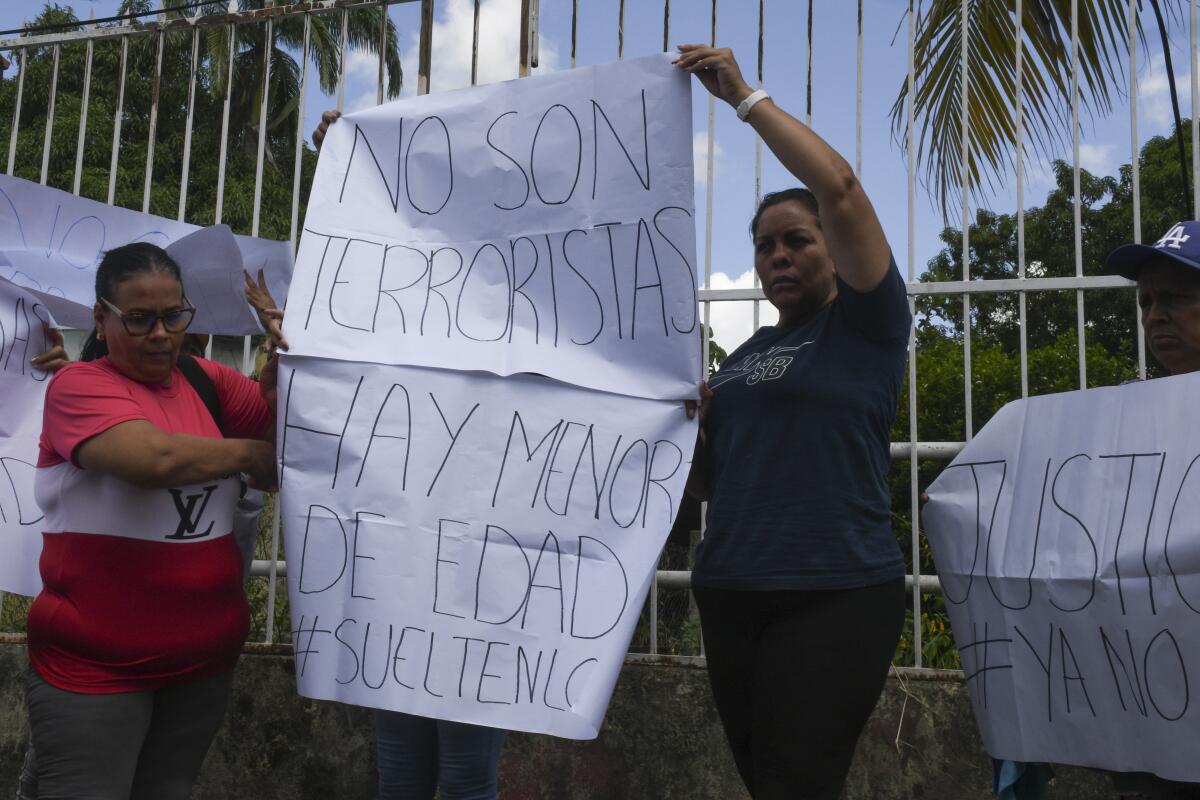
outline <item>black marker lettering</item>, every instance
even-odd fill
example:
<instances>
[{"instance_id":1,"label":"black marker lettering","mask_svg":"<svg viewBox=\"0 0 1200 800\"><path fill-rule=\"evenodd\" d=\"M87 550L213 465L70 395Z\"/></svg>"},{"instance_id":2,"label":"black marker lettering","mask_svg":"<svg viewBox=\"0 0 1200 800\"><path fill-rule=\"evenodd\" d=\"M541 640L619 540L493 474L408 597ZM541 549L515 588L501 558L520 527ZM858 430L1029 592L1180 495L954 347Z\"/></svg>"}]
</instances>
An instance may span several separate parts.
<instances>
[{"instance_id":1,"label":"black marker lettering","mask_svg":"<svg viewBox=\"0 0 1200 800\"><path fill-rule=\"evenodd\" d=\"M509 115L515 115L517 111L508 111L497 117L490 125L485 137L486 144L509 161L518 169L524 182L524 194L520 202L512 206L505 206L498 203L492 203L496 208L508 211L519 209L527 203L530 192L530 181L523 168L519 162L506 152L500 149L492 140L492 131L501 119Z\"/></svg>"}]
</instances>

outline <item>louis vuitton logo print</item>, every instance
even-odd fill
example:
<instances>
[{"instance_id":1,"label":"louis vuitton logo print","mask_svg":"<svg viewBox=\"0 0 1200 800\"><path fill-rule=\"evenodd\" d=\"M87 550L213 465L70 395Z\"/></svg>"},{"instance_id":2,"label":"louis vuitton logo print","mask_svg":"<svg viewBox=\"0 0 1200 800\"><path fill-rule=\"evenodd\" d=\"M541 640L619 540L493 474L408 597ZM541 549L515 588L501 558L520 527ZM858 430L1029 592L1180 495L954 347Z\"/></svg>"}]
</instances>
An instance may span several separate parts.
<instances>
[{"instance_id":1,"label":"louis vuitton logo print","mask_svg":"<svg viewBox=\"0 0 1200 800\"><path fill-rule=\"evenodd\" d=\"M185 501L183 493L180 489L169 489L176 510L180 518L176 531L164 538L175 540L188 540L206 537L211 534L215 521L210 521L208 526L202 532L196 532L213 493L219 486L215 484L203 487L203 493L188 494Z\"/></svg>"}]
</instances>

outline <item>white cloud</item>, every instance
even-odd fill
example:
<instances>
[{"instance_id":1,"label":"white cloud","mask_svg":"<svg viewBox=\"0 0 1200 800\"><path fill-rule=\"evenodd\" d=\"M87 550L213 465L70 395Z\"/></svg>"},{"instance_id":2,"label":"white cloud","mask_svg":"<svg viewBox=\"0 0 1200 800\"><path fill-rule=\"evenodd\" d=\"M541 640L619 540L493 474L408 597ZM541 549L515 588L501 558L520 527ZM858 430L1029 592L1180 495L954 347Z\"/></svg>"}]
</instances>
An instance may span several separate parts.
<instances>
[{"instance_id":1,"label":"white cloud","mask_svg":"<svg viewBox=\"0 0 1200 800\"><path fill-rule=\"evenodd\" d=\"M1139 75L1138 94L1141 117L1156 128L1149 135L1170 130L1174 124L1174 117L1167 73L1163 56L1159 54L1150 59L1143 77ZM1185 71L1179 73L1180 59L1174 59L1177 72L1175 78L1177 92L1181 103L1181 114L1185 115L1191 92L1190 76L1184 63Z\"/></svg>"},{"instance_id":2,"label":"white cloud","mask_svg":"<svg viewBox=\"0 0 1200 800\"><path fill-rule=\"evenodd\" d=\"M1117 169L1114 157L1116 149L1116 144L1091 144L1081 143L1079 156L1081 167L1096 176L1104 176L1115 175Z\"/></svg>"},{"instance_id":3,"label":"white cloud","mask_svg":"<svg viewBox=\"0 0 1200 800\"><path fill-rule=\"evenodd\" d=\"M471 59L474 19L474 0L449 0L438 4L439 16L434 23L432 34L432 90L447 90L470 85ZM520 26L520 0L483 0L480 9L480 39L476 81L481 84L516 78L518 73ZM375 106L377 99L378 56L363 50L350 49L347 54L345 111L351 112ZM404 76L402 95L416 94L418 79L419 30L412 30L406 43L401 42L401 63ZM559 63L558 48L543 36L539 41L539 66L531 72L538 74L555 70Z\"/></svg>"},{"instance_id":4,"label":"white cloud","mask_svg":"<svg viewBox=\"0 0 1200 800\"><path fill-rule=\"evenodd\" d=\"M435 20L432 35L431 89L439 91L469 86L474 22L474 3L470 0L447 0L440 8L439 18ZM477 83L482 84L518 78L520 27L520 0L483 0L480 7L480 34L477 68ZM403 94L415 94L417 86L417 58L419 50L419 31L413 30L402 53L402 64L405 77ZM558 49L552 41L542 36L539 41L538 66L531 74L555 71L559 62Z\"/></svg>"},{"instance_id":5,"label":"white cloud","mask_svg":"<svg viewBox=\"0 0 1200 800\"><path fill-rule=\"evenodd\" d=\"M750 301L721 301L711 303L711 316L710 323L713 330L713 339L728 352L731 352L754 332L754 303ZM753 287L754 270L748 270L735 278L720 272L713 272L711 283L712 289L744 289ZM764 300L759 303L759 325L773 325L778 321L778 314L776 309Z\"/></svg>"},{"instance_id":6,"label":"white cloud","mask_svg":"<svg viewBox=\"0 0 1200 800\"><path fill-rule=\"evenodd\" d=\"M345 68L346 77L345 82L347 96L344 110L349 113L377 105L378 56L363 50L348 50Z\"/></svg>"},{"instance_id":7,"label":"white cloud","mask_svg":"<svg viewBox=\"0 0 1200 800\"><path fill-rule=\"evenodd\" d=\"M695 187L702 190L707 184L707 171L708 137L707 131L696 131L693 135L692 143ZM724 156L724 150L720 143L714 140L714 180Z\"/></svg>"},{"instance_id":8,"label":"white cloud","mask_svg":"<svg viewBox=\"0 0 1200 800\"><path fill-rule=\"evenodd\" d=\"M1049 162L1037 157L1030 156L1024 163L1025 169L1025 184L1026 202L1031 198L1042 197L1056 186L1056 179Z\"/></svg>"}]
</instances>

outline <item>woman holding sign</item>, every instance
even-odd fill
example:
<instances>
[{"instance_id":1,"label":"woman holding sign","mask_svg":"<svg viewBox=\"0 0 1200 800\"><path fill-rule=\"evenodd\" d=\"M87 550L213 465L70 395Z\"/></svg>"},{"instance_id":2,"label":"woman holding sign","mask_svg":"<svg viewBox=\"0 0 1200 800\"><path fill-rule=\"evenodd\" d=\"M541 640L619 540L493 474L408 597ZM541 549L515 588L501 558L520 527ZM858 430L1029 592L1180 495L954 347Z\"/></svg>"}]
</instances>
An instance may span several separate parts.
<instances>
[{"instance_id":1,"label":"woman holding sign","mask_svg":"<svg viewBox=\"0 0 1200 800\"><path fill-rule=\"evenodd\" d=\"M697 552L692 584L701 618L710 678L717 706L741 776L754 798L838 798L858 737L882 690L904 617L904 563L890 526L889 437L902 381L910 320L905 288L872 205L847 162L822 139L746 83L730 50L683 44L676 63L750 124L778 159L806 188L794 188L766 195L750 223L756 269L767 299L779 312L779 324L762 328L730 355L701 392L702 431L690 485L709 500L706 535Z\"/></svg>"},{"instance_id":2,"label":"woman holding sign","mask_svg":"<svg viewBox=\"0 0 1200 800\"><path fill-rule=\"evenodd\" d=\"M84 348L83 361L62 367L48 385L35 487L45 517L41 571L43 586L29 613L27 698L40 798L186 799L224 714L235 666L248 628L242 559L231 532L243 471L265 489L275 484L273 432L274 364L259 385L229 368L201 359L179 358L182 341L195 312L184 295L179 267L160 247L139 242L107 252L96 275L95 329Z\"/></svg>"}]
</instances>

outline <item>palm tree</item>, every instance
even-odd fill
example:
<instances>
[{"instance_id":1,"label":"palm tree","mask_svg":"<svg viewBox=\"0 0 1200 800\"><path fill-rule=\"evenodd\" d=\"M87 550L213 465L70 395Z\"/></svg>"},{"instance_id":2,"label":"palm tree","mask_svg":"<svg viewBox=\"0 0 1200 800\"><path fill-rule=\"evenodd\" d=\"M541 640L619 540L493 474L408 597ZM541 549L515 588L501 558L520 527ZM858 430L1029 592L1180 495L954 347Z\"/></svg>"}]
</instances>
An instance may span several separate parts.
<instances>
[{"instance_id":1,"label":"palm tree","mask_svg":"<svg viewBox=\"0 0 1200 800\"><path fill-rule=\"evenodd\" d=\"M288 150L294 144L295 114L300 98L301 65L294 55L304 52L305 16L293 15L273 19L271 42L267 42L267 25L260 23L234 25L234 81L230 93L230 139L244 147L253 147L257 140L262 98L264 55L269 51L270 80L267 121L268 142L281 137ZM381 44L384 50L385 96L390 99L399 95L402 85L402 71L396 27L384 6L373 6L348 12L347 47L379 55ZM341 12L306 15L309 21L309 57L325 94L335 93L341 68ZM226 26L209 26L202 29L203 60L207 66L207 87L213 98L223 98L229 73L230 37ZM229 0L213 0L197 9L204 16L227 14L229 9ZM272 0L236 0L241 11L259 10L274 4ZM151 0L124 0L122 13L150 9ZM180 17L197 11L168 11L168 16ZM269 146L266 158L274 160Z\"/></svg>"},{"instance_id":2,"label":"palm tree","mask_svg":"<svg viewBox=\"0 0 1200 800\"><path fill-rule=\"evenodd\" d=\"M961 96L962 0L910 0L909 13L916 14L914 134L918 170L946 217L963 183L964 172L973 194L1002 182L1005 166L1012 161L1015 147L1016 47L1018 24L1014 0L970 0L966 23L968 45L968 128L969 158L964 171L961 148ZM1051 157L1055 148L1070 138L1072 53L1070 0L1024 0L1019 27L1023 44L1023 134L1040 156ZM1080 109L1090 115L1110 113L1114 97L1124 91L1128 0L1082 0L1078 5ZM906 143L908 86L903 84L891 109L894 137ZM1172 17L1180 19L1182 0L1163 0ZM1165 35L1161 14L1156 13L1156 24ZM1139 38L1143 36L1140 17L1137 21ZM1151 0L1157 13L1159 0Z\"/></svg>"}]
</instances>

